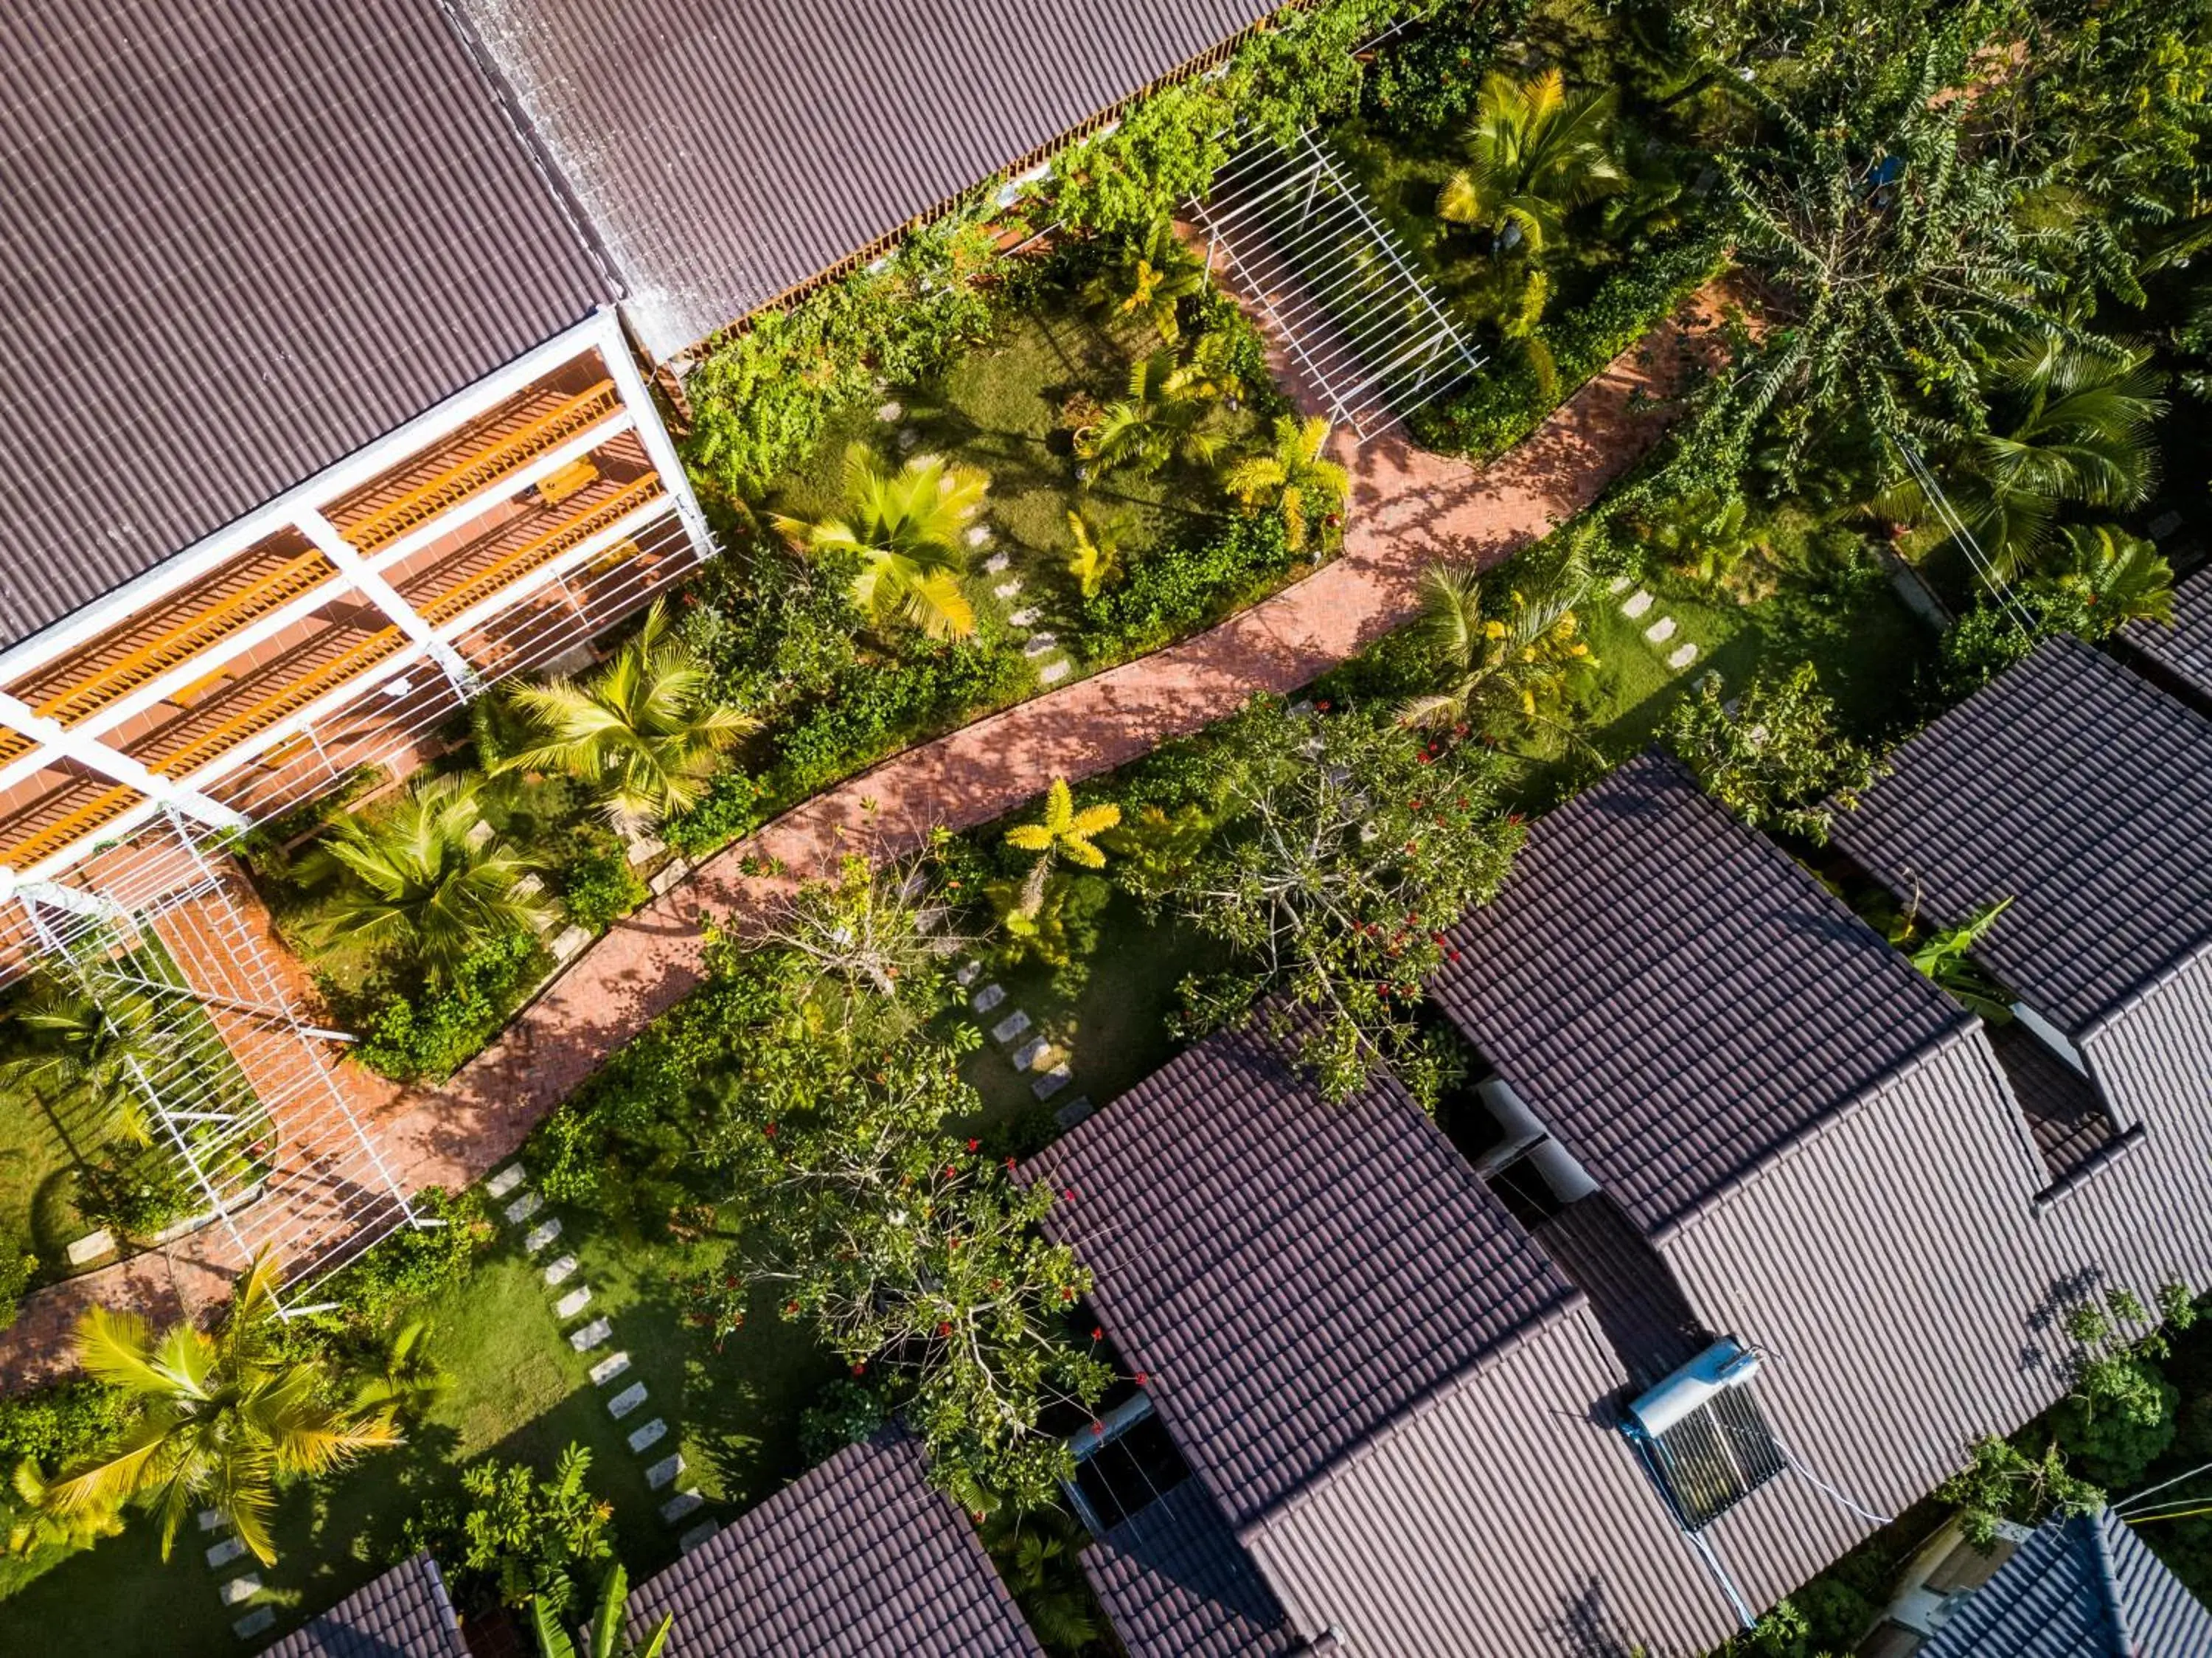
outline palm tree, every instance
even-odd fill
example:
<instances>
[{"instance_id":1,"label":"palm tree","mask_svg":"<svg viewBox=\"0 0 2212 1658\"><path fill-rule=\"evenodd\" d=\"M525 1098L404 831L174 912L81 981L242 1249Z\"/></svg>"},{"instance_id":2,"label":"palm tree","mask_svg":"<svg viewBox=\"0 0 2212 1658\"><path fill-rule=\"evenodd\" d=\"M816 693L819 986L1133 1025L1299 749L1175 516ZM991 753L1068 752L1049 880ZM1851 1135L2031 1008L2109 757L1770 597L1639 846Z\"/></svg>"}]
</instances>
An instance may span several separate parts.
<instances>
[{"instance_id":1,"label":"palm tree","mask_svg":"<svg viewBox=\"0 0 2212 1658\"><path fill-rule=\"evenodd\" d=\"M1125 468L1146 476L1176 457L1198 466L1210 464L1218 452L1220 437L1204 427L1219 384L1218 377L1194 357L1188 363L1164 349L1139 361L1132 369L1126 398L1104 407L1097 420L1075 433L1075 450L1086 483L1093 473Z\"/></svg>"},{"instance_id":2,"label":"palm tree","mask_svg":"<svg viewBox=\"0 0 2212 1658\"><path fill-rule=\"evenodd\" d=\"M32 1051L0 1067L0 1082L50 1095L72 1094L93 1104L120 1136L141 1146L152 1143L145 1106L144 1075L164 1058L153 1035L137 1023L118 1018L110 1008L51 978L41 978L30 992L25 1007L14 1015L15 1024L26 1033Z\"/></svg>"},{"instance_id":3,"label":"palm tree","mask_svg":"<svg viewBox=\"0 0 2212 1658\"><path fill-rule=\"evenodd\" d=\"M429 1326L421 1320L410 1320L395 1333L382 1356L378 1368L362 1381L355 1393L356 1408L364 1411L386 1411L398 1417L419 1417L450 1389L451 1379L438 1362L429 1346Z\"/></svg>"},{"instance_id":4,"label":"palm tree","mask_svg":"<svg viewBox=\"0 0 2212 1658\"><path fill-rule=\"evenodd\" d=\"M2112 356L2087 351L2047 336L2020 344L1998 363L1996 378L2008 391L1989 429L1966 440L1943 466L1950 497L2000 579L2008 579L2033 561L2049 539L2052 519L2062 504L2130 508L2147 498L2157 474L2153 426L2165 408L2155 376L2140 355ZM1909 482L1886 494L1881 506L1901 517L1921 518L1929 505L1917 483Z\"/></svg>"},{"instance_id":5,"label":"palm tree","mask_svg":"<svg viewBox=\"0 0 2212 1658\"><path fill-rule=\"evenodd\" d=\"M517 890L534 865L494 835L482 836L478 786L455 776L422 778L390 810L373 819L343 817L303 862L303 871L313 881L335 875L341 883L304 930L313 942L326 946L343 939L400 949L436 978L446 979L482 943L519 930L538 931L553 918L549 905Z\"/></svg>"},{"instance_id":6,"label":"palm tree","mask_svg":"<svg viewBox=\"0 0 2212 1658\"><path fill-rule=\"evenodd\" d=\"M536 726L542 741L500 761L498 769L560 771L598 789L616 826L626 832L647 826L697 802L725 750L759 725L754 716L716 701L711 670L673 631L664 607L656 601L641 631L586 684L562 680L515 689L513 704Z\"/></svg>"},{"instance_id":7,"label":"palm tree","mask_svg":"<svg viewBox=\"0 0 2212 1658\"><path fill-rule=\"evenodd\" d=\"M1723 497L1707 491L1674 499L1663 511L1638 521L1638 537L1664 558L1670 565L1705 585L1718 588L1729 586L1748 559L1765 550L1765 539L1749 521L1748 503L1741 497Z\"/></svg>"},{"instance_id":8,"label":"palm tree","mask_svg":"<svg viewBox=\"0 0 2212 1658\"><path fill-rule=\"evenodd\" d=\"M1475 570L1440 564L1429 566L1421 578L1423 614L1417 625L1440 663L1443 682L1436 692L1409 699L1400 709L1402 723L1426 728L1463 726L1487 730L1565 725L1553 711L1572 669L1596 665L1580 634L1575 607L1588 588L1588 569L1578 556L1568 559L1533 590L1510 589L1500 602L1492 602Z\"/></svg>"},{"instance_id":9,"label":"palm tree","mask_svg":"<svg viewBox=\"0 0 2212 1658\"><path fill-rule=\"evenodd\" d=\"M775 525L804 551L856 555L861 566L852 589L855 602L880 625L896 619L937 639L966 637L975 631L975 613L958 582L966 559L964 539L990 486L988 474L927 454L915 456L897 472L886 472L866 446L855 443L846 453L846 515L811 521L777 515Z\"/></svg>"},{"instance_id":10,"label":"palm tree","mask_svg":"<svg viewBox=\"0 0 2212 1658\"><path fill-rule=\"evenodd\" d=\"M1174 345L1181 338L1180 302L1203 292L1207 285L1205 268L1176 240L1170 220L1164 216L1155 221L1145 235L1126 237L1116 247L1109 265L1094 285L1094 291L1120 315L1148 320L1164 344Z\"/></svg>"},{"instance_id":11,"label":"palm tree","mask_svg":"<svg viewBox=\"0 0 2212 1658\"><path fill-rule=\"evenodd\" d=\"M1039 854L1022 889L1018 914L1033 918L1042 906L1050 867L1060 857L1081 868L1094 869L1103 868L1107 856L1093 842L1093 838L1119 825L1121 816L1120 806L1107 802L1076 811L1068 783L1064 778L1054 778L1048 792L1044 818L1038 822L1017 826L1006 833L1006 844L1018 849Z\"/></svg>"},{"instance_id":12,"label":"palm tree","mask_svg":"<svg viewBox=\"0 0 2212 1658\"><path fill-rule=\"evenodd\" d=\"M604 1578L580 1658L660 1658L666 1648L674 1617L665 1613L643 1643L628 1641L622 1628L627 1600L627 1573L620 1562L611 1562ZM531 1600L532 1622L543 1658L580 1658L579 1649L561 1621L561 1607L557 1602L542 1594Z\"/></svg>"},{"instance_id":13,"label":"palm tree","mask_svg":"<svg viewBox=\"0 0 2212 1658\"><path fill-rule=\"evenodd\" d=\"M1917 895L1914 903L1898 917L1890 931L1891 943L1906 952L1913 967L1966 1009L1992 1023L2003 1024L2012 1020L2011 999L2000 984L1972 960L1971 954L1991 931L2014 899L2009 895L1979 908L1957 926L1921 934Z\"/></svg>"},{"instance_id":14,"label":"palm tree","mask_svg":"<svg viewBox=\"0 0 2212 1658\"><path fill-rule=\"evenodd\" d=\"M1119 574L1121 564L1121 543L1123 527L1118 521L1103 520L1094 523L1079 510L1070 509L1066 515L1073 546L1068 564L1069 573L1076 579L1083 598L1094 598Z\"/></svg>"},{"instance_id":15,"label":"palm tree","mask_svg":"<svg viewBox=\"0 0 2212 1658\"><path fill-rule=\"evenodd\" d=\"M1542 254L1558 238L1565 216L1575 208L1623 187L1626 180L1612 147L1616 100L1611 92L1569 95L1556 67L1522 82L1499 72L1486 77L1465 142L1470 163L1448 179L1438 198L1438 214L1448 221L1486 230L1495 252Z\"/></svg>"},{"instance_id":16,"label":"palm tree","mask_svg":"<svg viewBox=\"0 0 2212 1658\"><path fill-rule=\"evenodd\" d=\"M1302 552L1309 542L1310 524L1316 516L1330 521L1340 512L1350 484L1346 468L1324 457L1331 430L1326 419L1316 415L1302 420L1285 415L1274 422L1273 449L1240 460L1224 473L1224 486L1248 509L1271 508L1280 511L1290 550Z\"/></svg>"},{"instance_id":17,"label":"palm tree","mask_svg":"<svg viewBox=\"0 0 2212 1658\"><path fill-rule=\"evenodd\" d=\"M276 1260L264 1250L238 1280L232 1303L218 1331L210 1336L182 1321L156 1338L141 1318L95 1305L78 1325L76 1356L92 1378L124 1390L144 1407L137 1424L109 1454L43 1487L42 1505L58 1517L108 1510L132 1497L152 1494L161 1515L164 1559L185 1517L202 1503L225 1516L240 1540L265 1565L276 1558L268 1524L280 1475L319 1476L345 1466L364 1452L403 1442L389 1412L332 1405L319 1362L284 1357L278 1338Z\"/></svg>"},{"instance_id":18,"label":"palm tree","mask_svg":"<svg viewBox=\"0 0 2212 1658\"><path fill-rule=\"evenodd\" d=\"M2052 568L2053 580L2078 595L2092 618L2085 635L2105 638L2131 621L2152 621L2171 625L2173 620L2173 570L2151 542L2109 526L2063 526Z\"/></svg>"}]
</instances>

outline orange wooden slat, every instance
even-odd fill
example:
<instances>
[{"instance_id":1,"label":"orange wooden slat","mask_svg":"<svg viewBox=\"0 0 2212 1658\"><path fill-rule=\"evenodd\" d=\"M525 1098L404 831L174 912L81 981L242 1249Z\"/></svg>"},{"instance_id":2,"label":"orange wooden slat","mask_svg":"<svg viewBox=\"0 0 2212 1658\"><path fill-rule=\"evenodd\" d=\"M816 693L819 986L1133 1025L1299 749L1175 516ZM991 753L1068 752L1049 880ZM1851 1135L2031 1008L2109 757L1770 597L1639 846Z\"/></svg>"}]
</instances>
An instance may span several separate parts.
<instances>
[{"instance_id":1,"label":"orange wooden slat","mask_svg":"<svg viewBox=\"0 0 2212 1658\"><path fill-rule=\"evenodd\" d=\"M289 683L189 742L151 768L161 776L174 777L198 768L227 749L248 740L398 651L404 643L404 637L397 627L385 629L325 664Z\"/></svg>"},{"instance_id":2,"label":"orange wooden slat","mask_svg":"<svg viewBox=\"0 0 2212 1658\"><path fill-rule=\"evenodd\" d=\"M340 527L356 548L371 552L526 465L531 460L617 411L622 401L611 379L571 397L517 430L451 464L392 502Z\"/></svg>"},{"instance_id":3,"label":"orange wooden slat","mask_svg":"<svg viewBox=\"0 0 2212 1658\"><path fill-rule=\"evenodd\" d=\"M19 870L123 814L139 795L139 791L126 784L118 784L11 846L3 856L9 866Z\"/></svg>"},{"instance_id":4,"label":"orange wooden slat","mask_svg":"<svg viewBox=\"0 0 2212 1658\"><path fill-rule=\"evenodd\" d=\"M448 621L505 585L557 558L632 511L664 494L657 474L648 472L628 484L601 504L526 541L437 598L417 605L419 613L434 625Z\"/></svg>"}]
</instances>

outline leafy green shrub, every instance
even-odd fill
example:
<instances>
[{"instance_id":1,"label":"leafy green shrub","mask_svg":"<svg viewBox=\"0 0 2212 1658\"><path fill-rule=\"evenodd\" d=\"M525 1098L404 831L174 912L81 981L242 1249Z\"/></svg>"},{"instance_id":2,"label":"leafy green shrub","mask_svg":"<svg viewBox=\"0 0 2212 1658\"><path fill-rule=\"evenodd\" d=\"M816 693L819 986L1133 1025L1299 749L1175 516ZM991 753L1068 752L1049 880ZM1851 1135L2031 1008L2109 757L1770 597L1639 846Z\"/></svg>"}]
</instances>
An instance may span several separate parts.
<instances>
[{"instance_id":1,"label":"leafy green shrub","mask_svg":"<svg viewBox=\"0 0 2212 1658\"><path fill-rule=\"evenodd\" d=\"M558 875L564 909L572 922L595 932L642 905L651 894L631 865L623 842L611 832L597 825L581 825L574 831L568 850L560 863Z\"/></svg>"},{"instance_id":2,"label":"leafy green shrub","mask_svg":"<svg viewBox=\"0 0 2212 1658\"><path fill-rule=\"evenodd\" d=\"M40 1265L36 1255L11 1233L0 1228L0 1331L9 1327L15 1319L18 1305L30 1286Z\"/></svg>"},{"instance_id":3,"label":"leafy green shrub","mask_svg":"<svg viewBox=\"0 0 2212 1658\"><path fill-rule=\"evenodd\" d=\"M884 1426L890 1415L882 1398L874 1390L842 1376L826 1384L814 1403L801 1412L799 1438L803 1459L811 1468L848 1446L866 1441Z\"/></svg>"},{"instance_id":4,"label":"leafy green shrub","mask_svg":"<svg viewBox=\"0 0 2212 1658\"><path fill-rule=\"evenodd\" d=\"M197 1212L204 1198L166 1147L145 1148L117 1148L85 1167L81 1173L76 1207L82 1215L94 1224L134 1240L149 1240Z\"/></svg>"},{"instance_id":5,"label":"leafy green shrub","mask_svg":"<svg viewBox=\"0 0 2212 1658\"><path fill-rule=\"evenodd\" d=\"M1232 521L1214 539L1194 546L1161 548L1137 566L1122 584L1084 603L1080 649L1093 660L1128 657L1149 652L1230 612L1255 588L1289 570L1295 562L1280 515L1272 514Z\"/></svg>"},{"instance_id":6,"label":"leafy green shrub","mask_svg":"<svg viewBox=\"0 0 2212 1658\"><path fill-rule=\"evenodd\" d=\"M766 792L760 779L734 768L715 775L696 805L664 820L660 832L665 843L687 857L696 857L714 850L759 826L764 820L759 806Z\"/></svg>"},{"instance_id":7,"label":"leafy green shrub","mask_svg":"<svg viewBox=\"0 0 2212 1658\"><path fill-rule=\"evenodd\" d=\"M1723 266L1724 256L1714 240L1697 238L1673 243L1639 256L1610 274L1584 306L1542 326L1539 332L1556 366L1556 396L1545 396L1543 380L1523 357L1485 368L1462 393L1416 411L1409 424L1418 442L1436 451L1485 459L1525 439L1566 397L1643 337Z\"/></svg>"},{"instance_id":8,"label":"leafy green shrub","mask_svg":"<svg viewBox=\"0 0 2212 1658\"><path fill-rule=\"evenodd\" d=\"M1379 128L1409 137L1437 137L1453 134L1473 113L1480 84L1500 42L1518 34L1534 0L1502 0L1502 3L1445 5L1385 45L1376 54L1361 87L1361 112Z\"/></svg>"},{"instance_id":9,"label":"leafy green shrub","mask_svg":"<svg viewBox=\"0 0 2212 1658\"><path fill-rule=\"evenodd\" d=\"M71 1381L27 1393L0 1398L0 1468L10 1469L27 1457L50 1471L89 1460L117 1442L132 1419L137 1410L131 1396L121 1389L90 1381Z\"/></svg>"},{"instance_id":10,"label":"leafy green shrub","mask_svg":"<svg viewBox=\"0 0 2212 1658\"><path fill-rule=\"evenodd\" d=\"M537 938L516 931L495 938L463 958L443 988L419 990L412 996L392 989L364 1024L365 1033L353 1056L379 1075L400 1082L443 1079L482 1049L497 1033L542 978L550 962Z\"/></svg>"},{"instance_id":11,"label":"leafy green shrub","mask_svg":"<svg viewBox=\"0 0 2212 1658\"><path fill-rule=\"evenodd\" d=\"M436 1226L403 1228L385 1238L326 1282L318 1299L337 1302L345 1316L363 1325L381 1329L398 1309L460 1281L497 1238L481 1188L471 1187L456 1197L432 1186L416 1194L412 1203L426 1217L443 1223Z\"/></svg>"},{"instance_id":12,"label":"leafy green shrub","mask_svg":"<svg viewBox=\"0 0 2212 1658\"><path fill-rule=\"evenodd\" d=\"M927 733L945 728L973 714L1016 700L1030 684L1030 665L1012 644L1001 637L917 649L896 664L860 663L841 675L833 692L781 735L769 789L777 802L795 802L858 771Z\"/></svg>"}]
</instances>

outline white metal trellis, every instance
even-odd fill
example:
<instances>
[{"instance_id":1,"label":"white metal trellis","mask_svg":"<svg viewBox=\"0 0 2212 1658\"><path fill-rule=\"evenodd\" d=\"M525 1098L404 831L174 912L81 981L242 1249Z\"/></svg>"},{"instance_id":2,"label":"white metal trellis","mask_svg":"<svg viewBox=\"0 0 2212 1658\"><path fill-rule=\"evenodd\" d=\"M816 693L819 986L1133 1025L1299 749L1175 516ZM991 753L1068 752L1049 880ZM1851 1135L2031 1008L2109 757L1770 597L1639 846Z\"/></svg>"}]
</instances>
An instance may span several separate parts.
<instances>
[{"instance_id":1,"label":"white metal trellis","mask_svg":"<svg viewBox=\"0 0 2212 1658\"><path fill-rule=\"evenodd\" d=\"M1285 149L1261 137L1245 143L1188 209L1194 222L1208 234L1208 260L1223 256L1248 296L1267 312L1285 346L1336 420L1364 442L1455 386L1482 366L1482 354L1443 306L1391 229L1374 214L1364 191L1310 130Z\"/></svg>"},{"instance_id":2,"label":"white metal trellis","mask_svg":"<svg viewBox=\"0 0 2212 1658\"><path fill-rule=\"evenodd\" d=\"M130 1053L123 1066L161 1149L173 1156L242 1263L263 1248L275 1252L295 1294L399 1226L425 1224L335 1077L324 1045L337 1036L303 1021L228 884L182 819L167 817L103 857L115 886L99 884L101 859L88 869L85 885L31 883L15 890L41 969L94 1003L122 1035Z\"/></svg>"}]
</instances>

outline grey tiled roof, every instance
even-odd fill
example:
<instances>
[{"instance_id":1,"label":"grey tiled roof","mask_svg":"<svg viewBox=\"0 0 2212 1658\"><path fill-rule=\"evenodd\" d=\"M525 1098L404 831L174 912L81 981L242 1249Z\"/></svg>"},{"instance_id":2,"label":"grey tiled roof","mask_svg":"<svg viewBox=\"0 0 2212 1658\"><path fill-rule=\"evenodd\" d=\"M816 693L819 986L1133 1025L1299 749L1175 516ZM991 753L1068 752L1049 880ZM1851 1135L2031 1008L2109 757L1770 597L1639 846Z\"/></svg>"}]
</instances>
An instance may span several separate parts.
<instances>
[{"instance_id":1,"label":"grey tiled roof","mask_svg":"<svg viewBox=\"0 0 2212 1658\"><path fill-rule=\"evenodd\" d=\"M2212 1650L2212 1613L2196 1600L2122 1520L2107 1509L2095 1515L2055 1519L2038 1529L1984 1585L1960 1599L1937 1633L1919 1649L1919 1658L2202 1658Z\"/></svg>"},{"instance_id":2,"label":"grey tiled roof","mask_svg":"<svg viewBox=\"0 0 2212 1658\"><path fill-rule=\"evenodd\" d=\"M331 1608L268 1648L264 1658L469 1658L435 1561L424 1552L384 1573Z\"/></svg>"},{"instance_id":3,"label":"grey tiled roof","mask_svg":"<svg viewBox=\"0 0 2212 1658\"><path fill-rule=\"evenodd\" d=\"M828 1658L1036 1658L1041 1652L966 1517L947 1496L929 1486L920 1443L896 1429L847 1448L745 1515L632 1594L632 1625L645 1626L672 1612L677 1628L672 1651L684 1658L763 1658L803 1652Z\"/></svg>"},{"instance_id":4,"label":"grey tiled roof","mask_svg":"<svg viewBox=\"0 0 2212 1658\"><path fill-rule=\"evenodd\" d=\"M1500 896L1466 917L1449 938L1455 952L1429 987L1456 1025L1647 1234L1677 1222L1769 1156L1849 1106L1968 1018L1804 870L1710 802L1671 760L1645 755L1536 825Z\"/></svg>"},{"instance_id":5,"label":"grey tiled roof","mask_svg":"<svg viewBox=\"0 0 2212 1658\"><path fill-rule=\"evenodd\" d=\"M1919 893L1923 912L1937 923L1954 924L1983 904L2010 894L2015 900L1977 953L2029 1005L2078 1039L2092 1033L2212 942L2212 859L2205 856L2205 826L2212 821L2212 723L2088 645L2065 638L2051 642L1905 745L1892 757L1895 771L1869 792L1860 810L1839 818L1834 839L1856 863L1902 896Z\"/></svg>"},{"instance_id":6,"label":"grey tiled roof","mask_svg":"<svg viewBox=\"0 0 2212 1658\"><path fill-rule=\"evenodd\" d=\"M1266 1658L1301 1650L1272 1591L1232 1534L1201 1483L1193 1478L1109 1532L1083 1554L1080 1564L1129 1658Z\"/></svg>"},{"instance_id":7,"label":"grey tiled roof","mask_svg":"<svg viewBox=\"0 0 2212 1658\"><path fill-rule=\"evenodd\" d=\"M1574 1298L1570 1286L1523 1235L1438 1130L1387 1077L1342 1106L1327 1106L1263 1034L1241 1031L1212 1036L1176 1059L1041 1154L1030 1171L1062 1192L1046 1223L1096 1274L1093 1301L1131 1369L1145 1371L1161 1415L1232 1526L1240 1532L1417 1403Z\"/></svg>"},{"instance_id":8,"label":"grey tiled roof","mask_svg":"<svg viewBox=\"0 0 2212 1658\"><path fill-rule=\"evenodd\" d=\"M2123 632L2126 642L2194 690L2201 698L2212 698L2212 564L2208 564L2175 586L2173 623L2170 625L2149 622L2131 623Z\"/></svg>"},{"instance_id":9,"label":"grey tiled roof","mask_svg":"<svg viewBox=\"0 0 2212 1658\"><path fill-rule=\"evenodd\" d=\"M997 0L992 4L885 5L869 0L762 0L738 8L720 0L459 0L587 211L625 279L631 323L657 358L676 353L1138 91L1274 9L1277 0Z\"/></svg>"},{"instance_id":10,"label":"grey tiled roof","mask_svg":"<svg viewBox=\"0 0 2212 1658\"><path fill-rule=\"evenodd\" d=\"M0 643L10 643L91 601L590 314L611 292L483 77L431 0L22 0L0 35L0 165L9 209L0 218L0 292L9 347L0 357L0 405L9 413L9 462L0 479Z\"/></svg>"}]
</instances>

